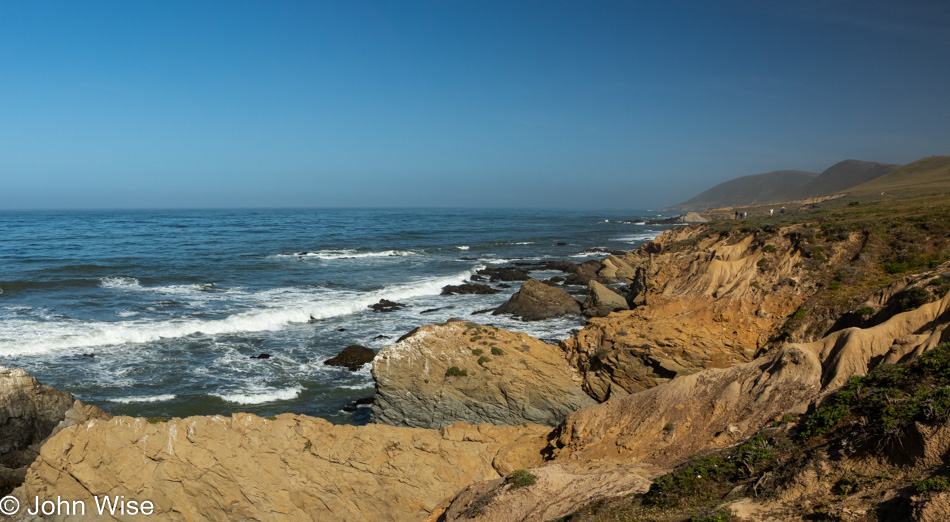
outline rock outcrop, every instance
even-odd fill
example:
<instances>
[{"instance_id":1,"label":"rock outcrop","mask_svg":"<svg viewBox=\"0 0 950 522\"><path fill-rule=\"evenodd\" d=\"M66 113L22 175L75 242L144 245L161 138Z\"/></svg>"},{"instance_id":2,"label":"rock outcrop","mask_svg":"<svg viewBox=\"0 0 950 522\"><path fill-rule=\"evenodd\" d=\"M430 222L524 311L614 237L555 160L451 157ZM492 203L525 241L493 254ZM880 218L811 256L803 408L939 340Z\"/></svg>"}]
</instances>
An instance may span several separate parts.
<instances>
[{"instance_id":1,"label":"rock outcrop","mask_svg":"<svg viewBox=\"0 0 950 522\"><path fill-rule=\"evenodd\" d=\"M41 498L79 500L94 508L93 496L122 496L130 500L150 500L154 505L153 519L173 521L293 520L350 521L422 520L444 499L474 481L494 480L517 469L538 465L547 427L451 426L437 431L375 425L357 426L333 425L321 419L285 414L270 420L247 414L230 416L191 417L152 424L139 418L119 417L65 429L46 443L22 486L13 492L23 506L36 496ZM59 521L71 519L54 515L43 520Z\"/></svg>"},{"instance_id":2,"label":"rock outcrop","mask_svg":"<svg viewBox=\"0 0 950 522\"><path fill-rule=\"evenodd\" d=\"M587 298L582 307L584 315L591 317L605 317L615 311L628 310L629 308L627 301L617 293L594 280L591 280L588 285Z\"/></svg>"},{"instance_id":3,"label":"rock outcrop","mask_svg":"<svg viewBox=\"0 0 950 522\"><path fill-rule=\"evenodd\" d=\"M376 392L371 421L401 426L423 427L436 429L459 421L470 423L490 422L501 425L518 425L528 423L555 425L563 420L568 413L596 403L578 385L579 381L559 348L522 334L453 319L443 325L430 325L418 329L395 344L382 350L374 360L372 373L376 381Z\"/></svg>"},{"instance_id":4,"label":"rock outcrop","mask_svg":"<svg viewBox=\"0 0 950 522\"><path fill-rule=\"evenodd\" d=\"M376 354L372 349L358 345L350 345L343 349L340 353L324 362L325 365L338 366L345 367L351 371L358 371L364 364L371 363Z\"/></svg>"},{"instance_id":5,"label":"rock outcrop","mask_svg":"<svg viewBox=\"0 0 950 522\"><path fill-rule=\"evenodd\" d=\"M527 321L545 319L565 315L580 315L581 311L579 303L563 290L543 283L533 279L528 279L522 286L509 300L494 311L491 315L510 314Z\"/></svg>"},{"instance_id":6,"label":"rock outcrop","mask_svg":"<svg viewBox=\"0 0 950 522\"><path fill-rule=\"evenodd\" d=\"M22 369L9 369L0 367L0 492L6 493L25 478L27 469L39 453L39 448L45 439L67 426L82 422L89 418L102 418L108 416L96 407L84 405L70 394L41 384Z\"/></svg>"}]
</instances>

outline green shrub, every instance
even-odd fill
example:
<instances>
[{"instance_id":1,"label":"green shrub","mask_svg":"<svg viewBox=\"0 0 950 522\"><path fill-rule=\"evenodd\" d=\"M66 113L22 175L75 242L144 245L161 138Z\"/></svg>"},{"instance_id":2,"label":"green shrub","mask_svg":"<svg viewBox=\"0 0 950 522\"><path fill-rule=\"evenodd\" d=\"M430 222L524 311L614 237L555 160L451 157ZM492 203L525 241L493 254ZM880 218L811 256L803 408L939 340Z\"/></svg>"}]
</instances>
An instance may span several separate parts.
<instances>
[{"instance_id":1,"label":"green shrub","mask_svg":"<svg viewBox=\"0 0 950 522\"><path fill-rule=\"evenodd\" d=\"M736 520L732 512L726 508L695 515L690 518L690 522L731 522Z\"/></svg>"},{"instance_id":2,"label":"green shrub","mask_svg":"<svg viewBox=\"0 0 950 522\"><path fill-rule=\"evenodd\" d=\"M864 317L872 316L875 312L874 308L869 306L865 306L857 309L854 313L858 315Z\"/></svg>"},{"instance_id":3,"label":"green shrub","mask_svg":"<svg viewBox=\"0 0 950 522\"><path fill-rule=\"evenodd\" d=\"M930 302L932 296L924 287L912 287L901 293L900 304L902 310L908 310L917 308L922 305Z\"/></svg>"},{"instance_id":4,"label":"green shrub","mask_svg":"<svg viewBox=\"0 0 950 522\"><path fill-rule=\"evenodd\" d=\"M770 253L776 250L776 248L774 245L768 244L763 247L763 251L767 253Z\"/></svg>"},{"instance_id":5,"label":"green shrub","mask_svg":"<svg viewBox=\"0 0 950 522\"><path fill-rule=\"evenodd\" d=\"M474 356L479 356L483 354L483 350L478 348L474 348L476 349L472 349L471 352Z\"/></svg>"},{"instance_id":6,"label":"green shrub","mask_svg":"<svg viewBox=\"0 0 950 522\"><path fill-rule=\"evenodd\" d=\"M483 356L479 358L477 362L479 365L483 365L486 363L491 361L491 359L490 358L486 356Z\"/></svg>"},{"instance_id":7,"label":"green shrub","mask_svg":"<svg viewBox=\"0 0 950 522\"><path fill-rule=\"evenodd\" d=\"M504 351L501 349L496 347L492 347L491 350L491 354L496 356L500 356L504 354Z\"/></svg>"},{"instance_id":8,"label":"green shrub","mask_svg":"<svg viewBox=\"0 0 950 522\"><path fill-rule=\"evenodd\" d=\"M768 262L767 260L763 258L758 261L757 260L756 266L760 268L767 266Z\"/></svg>"},{"instance_id":9,"label":"green shrub","mask_svg":"<svg viewBox=\"0 0 950 522\"><path fill-rule=\"evenodd\" d=\"M536 476L524 469L519 469L514 472L511 477L508 478L507 483L510 485L510 489L516 489L530 486L535 484L537 479Z\"/></svg>"},{"instance_id":10,"label":"green shrub","mask_svg":"<svg viewBox=\"0 0 950 522\"><path fill-rule=\"evenodd\" d=\"M462 377L467 376L467 370L463 370L456 366L454 366L447 369L445 373L446 377L455 376L460 376Z\"/></svg>"},{"instance_id":11,"label":"green shrub","mask_svg":"<svg viewBox=\"0 0 950 522\"><path fill-rule=\"evenodd\" d=\"M146 422L150 424L156 424L164 422L166 422L168 419L164 417L160 416L153 416L155 417L150 417L146 418Z\"/></svg>"},{"instance_id":12,"label":"green shrub","mask_svg":"<svg viewBox=\"0 0 950 522\"><path fill-rule=\"evenodd\" d=\"M929 492L940 492L950 490L950 481L945 477L941 476L937 476L916 482L913 486L915 491L919 494Z\"/></svg>"}]
</instances>

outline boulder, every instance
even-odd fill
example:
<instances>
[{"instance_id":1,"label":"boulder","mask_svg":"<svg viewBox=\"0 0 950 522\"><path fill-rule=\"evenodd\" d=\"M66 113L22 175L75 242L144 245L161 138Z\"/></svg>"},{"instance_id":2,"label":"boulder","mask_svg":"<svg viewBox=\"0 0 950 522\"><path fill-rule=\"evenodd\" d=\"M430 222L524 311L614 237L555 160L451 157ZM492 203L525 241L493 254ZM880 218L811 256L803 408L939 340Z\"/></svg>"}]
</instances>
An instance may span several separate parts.
<instances>
[{"instance_id":1,"label":"boulder","mask_svg":"<svg viewBox=\"0 0 950 522\"><path fill-rule=\"evenodd\" d=\"M599 261L594 260L590 260L575 266L573 273L566 278L565 284L572 285L586 285L590 280L598 277L598 272L603 268L603 264Z\"/></svg>"},{"instance_id":2,"label":"boulder","mask_svg":"<svg viewBox=\"0 0 950 522\"><path fill-rule=\"evenodd\" d=\"M583 313L590 317L605 317L612 312L620 310L628 310L629 307L625 299L610 289L594 280L591 280L588 285L587 298L583 306Z\"/></svg>"},{"instance_id":3,"label":"boulder","mask_svg":"<svg viewBox=\"0 0 950 522\"><path fill-rule=\"evenodd\" d=\"M489 278L491 282L506 281L526 281L529 277L526 271L520 269L504 267L499 267L497 268L492 267L488 268L482 269L476 273Z\"/></svg>"},{"instance_id":4,"label":"boulder","mask_svg":"<svg viewBox=\"0 0 950 522\"><path fill-rule=\"evenodd\" d=\"M647 285L646 272L643 267L637 267L633 280L628 285L628 291L626 297L627 304L631 309L640 306L647 304L646 297Z\"/></svg>"},{"instance_id":5,"label":"boulder","mask_svg":"<svg viewBox=\"0 0 950 522\"><path fill-rule=\"evenodd\" d=\"M413 427L439 428L459 421L469 423L489 422L500 425L519 425L527 423L555 425L571 412L597 402L584 393L575 381L576 377L559 348L522 334L469 322L451 320L443 325L430 325L419 328L396 344L383 349L374 360L372 372L376 383L376 394L370 422Z\"/></svg>"},{"instance_id":6,"label":"boulder","mask_svg":"<svg viewBox=\"0 0 950 522\"><path fill-rule=\"evenodd\" d=\"M378 303L368 306L375 312L394 312L401 309L406 307L407 305L390 301L385 299L381 299Z\"/></svg>"},{"instance_id":7,"label":"boulder","mask_svg":"<svg viewBox=\"0 0 950 522\"><path fill-rule=\"evenodd\" d=\"M359 370L363 365L372 361L375 356L375 352L371 349L360 345L350 345L345 348L338 354L332 358L324 361L324 365L340 366L345 367L351 371Z\"/></svg>"},{"instance_id":8,"label":"boulder","mask_svg":"<svg viewBox=\"0 0 950 522\"><path fill-rule=\"evenodd\" d=\"M470 294L480 294L478 295L494 294L500 291L488 285L482 284L465 283L460 285L450 285L443 287L441 295Z\"/></svg>"},{"instance_id":9,"label":"boulder","mask_svg":"<svg viewBox=\"0 0 950 522\"><path fill-rule=\"evenodd\" d=\"M509 300L494 311L492 315L509 314L519 317L524 320L539 320L564 315L579 315L581 310L578 302L566 292L560 289L543 283L533 279L529 279L522 286Z\"/></svg>"},{"instance_id":10,"label":"boulder","mask_svg":"<svg viewBox=\"0 0 950 522\"><path fill-rule=\"evenodd\" d=\"M635 279L637 271L634 267L629 264L621 257L611 255L602 262L603 266L598 273L600 279L608 281L617 281L626 284L630 283Z\"/></svg>"}]
</instances>

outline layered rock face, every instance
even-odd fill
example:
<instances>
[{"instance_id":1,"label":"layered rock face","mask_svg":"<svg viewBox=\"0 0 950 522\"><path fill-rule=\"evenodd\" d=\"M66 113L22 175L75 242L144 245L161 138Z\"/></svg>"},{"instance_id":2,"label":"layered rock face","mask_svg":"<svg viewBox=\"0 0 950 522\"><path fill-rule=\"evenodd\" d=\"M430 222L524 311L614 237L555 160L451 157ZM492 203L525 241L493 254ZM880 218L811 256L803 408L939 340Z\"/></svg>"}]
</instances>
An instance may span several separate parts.
<instances>
[{"instance_id":1,"label":"layered rock face","mask_svg":"<svg viewBox=\"0 0 950 522\"><path fill-rule=\"evenodd\" d=\"M500 425L541 424L553 426L563 420L569 412L597 403L578 386L578 379L559 348L525 335L452 319L447 324L422 327L379 353L374 360L372 372L377 385L371 421L401 426L423 427L436 429L459 421L468 423L489 422Z\"/></svg>"},{"instance_id":2,"label":"layered rock face","mask_svg":"<svg viewBox=\"0 0 950 522\"><path fill-rule=\"evenodd\" d=\"M151 424L140 418L117 417L107 421L93 421L63 430L44 445L40 456L29 472L26 483L14 492L23 506L35 497L54 500L58 497L82 501L94 509L94 496L123 496L130 500L153 502L155 511L150 518L174 521L197 520L342 520L422 520L439 502L473 481L493 480L516 469L538 465L547 427L452 426L437 431L381 426L337 426L321 419L286 414L270 420L247 414L236 414L231 417L192 417ZM53 516L43 520L69 520L67 516Z\"/></svg>"},{"instance_id":3,"label":"layered rock face","mask_svg":"<svg viewBox=\"0 0 950 522\"><path fill-rule=\"evenodd\" d=\"M750 361L816 288L803 264L801 252L793 247L790 236L797 229L790 227L787 231L770 236L767 242L750 235L740 239L716 236L697 238L695 247L677 251L656 253L670 244L690 240L699 229L676 229L665 232L651 246L622 257L612 256L600 272L602 276L629 280L630 300L637 304L649 301L649 305L590 319L588 326L562 344L571 362L583 374L585 391L600 401L620 394L633 393L706 368L723 368ZM842 252L860 239L852 238L838 246Z\"/></svg>"},{"instance_id":4,"label":"layered rock face","mask_svg":"<svg viewBox=\"0 0 950 522\"><path fill-rule=\"evenodd\" d=\"M39 454L39 447L47 437L67 426L82 422L89 418L100 418L108 416L93 406L87 406L75 400L72 395L41 384L23 370L0 367L0 492L5 493L24 480L28 467Z\"/></svg>"},{"instance_id":5,"label":"layered rock face","mask_svg":"<svg viewBox=\"0 0 950 522\"><path fill-rule=\"evenodd\" d=\"M916 355L950 339L950 293L940 300L897 315L875 327L846 329L811 343L788 344L748 363L724 369L709 369L681 377L648 390L574 412L552 433L548 461L544 467L528 470L537 477L538 487L513 489L500 480L469 486L429 520L465 520L477 504L490 497L491 503L481 509L483 520L508 521L558 518L597 498L647 491L649 483L633 481L630 476L651 478L690 455L713 448L727 446L751 435L768 422L788 412L804 412L807 406L834 390L850 376L865 374L868 369L886 360L891 362ZM594 473L600 473L600 480L587 496L573 487ZM921 512L941 514L947 506L933 502L920 508ZM576 502L565 510L550 500L563 494ZM945 453L934 450L932 458L941 459ZM544 470L557 465L557 472L552 475Z\"/></svg>"}]
</instances>

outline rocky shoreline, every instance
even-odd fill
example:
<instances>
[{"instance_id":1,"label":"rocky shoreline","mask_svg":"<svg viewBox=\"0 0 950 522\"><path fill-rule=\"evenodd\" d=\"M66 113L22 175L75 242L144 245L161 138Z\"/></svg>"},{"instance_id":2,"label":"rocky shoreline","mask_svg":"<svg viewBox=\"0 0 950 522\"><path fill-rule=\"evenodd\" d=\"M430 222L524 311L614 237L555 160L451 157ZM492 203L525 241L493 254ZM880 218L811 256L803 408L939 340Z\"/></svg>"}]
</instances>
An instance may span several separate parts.
<instances>
[{"instance_id":1,"label":"rocky shoreline","mask_svg":"<svg viewBox=\"0 0 950 522\"><path fill-rule=\"evenodd\" d=\"M950 293L940 294L931 282L950 270L946 262L906 277L891 277L885 287L857 286L844 301L831 288L845 266L857 271L876 261L867 250L867 235L856 232L817 241L805 225L722 231L707 225L676 227L634 252L611 254L602 261L544 265L567 274L563 281L529 281L519 266L480 273L478 278L526 282L497 313L512 313L526 320L565 313L589 316L587 326L556 346L519 333L460 319L416 329L376 355L372 362L376 389L369 426L335 426L319 419L289 414L266 418L245 414L165 420L110 416L43 387L18 370L7 370L0 391L9 412L6 426L35 425L33 435L6 443L7 467L24 480L12 493L22 504L59 493L63 498L115 495L153 502L161 519L457 520L477 516L482 520L546 520L570 514L591 501L646 491L653 480L693 454L736 444L779 417L804 414L852 377L879 365L918 355L950 339ZM559 288L560 283L587 287L584 305ZM859 306L872 312L846 328L841 319ZM27 472L23 464L38 452ZM919 301L902 306L913 293Z\"/></svg>"}]
</instances>

